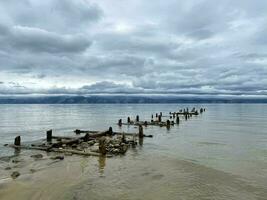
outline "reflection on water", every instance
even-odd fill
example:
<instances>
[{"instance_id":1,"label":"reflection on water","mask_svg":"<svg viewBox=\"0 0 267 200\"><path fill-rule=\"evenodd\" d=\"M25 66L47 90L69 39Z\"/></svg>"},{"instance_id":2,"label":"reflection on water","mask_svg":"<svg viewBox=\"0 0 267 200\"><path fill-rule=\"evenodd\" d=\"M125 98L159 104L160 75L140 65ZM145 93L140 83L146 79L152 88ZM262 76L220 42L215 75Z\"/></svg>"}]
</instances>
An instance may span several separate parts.
<instances>
[{"instance_id":1,"label":"reflection on water","mask_svg":"<svg viewBox=\"0 0 267 200\"><path fill-rule=\"evenodd\" d=\"M98 164L99 170L99 172L102 176L104 173L104 169L106 165L106 157L105 156L100 156L98 159L98 161L99 165Z\"/></svg>"},{"instance_id":2,"label":"reflection on water","mask_svg":"<svg viewBox=\"0 0 267 200\"><path fill-rule=\"evenodd\" d=\"M239 104L226 105L222 104L196 105L160 105L4 105L0 105L0 135L1 139L0 156L0 199L17 199L16 193L21 193L20 199L89 199L141 199L189 199L266 199L267 171L267 131L267 105ZM151 138L139 139L136 147L129 150L126 155L112 158L94 157L65 156L64 161L55 162L49 159L52 154L42 153L44 158L36 161L29 156L40 152L24 151L20 152L1 146L6 143L12 143L15 136L22 135L22 142L39 139L45 136L45 131L51 128L56 135L73 135L73 130L77 128L95 130L104 130L112 125L114 131L138 132L137 128L127 126L117 127L116 122L121 118L125 121L129 115L133 119L138 113L141 120L149 120L152 113L159 112L168 113L187 106L192 107L206 107L207 111L203 115L190 117L187 121L181 117L179 126L171 126L169 130L164 127L144 127L144 134L155 136ZM19 171L22 175L15 181L10 180L10 173L15 170ZM21 162L11 163L17 157ZM9 166L13 167L11 171L4 169ZM13 155L13 157L2 157L8 155Z\"/></svg>"}]
</instances>

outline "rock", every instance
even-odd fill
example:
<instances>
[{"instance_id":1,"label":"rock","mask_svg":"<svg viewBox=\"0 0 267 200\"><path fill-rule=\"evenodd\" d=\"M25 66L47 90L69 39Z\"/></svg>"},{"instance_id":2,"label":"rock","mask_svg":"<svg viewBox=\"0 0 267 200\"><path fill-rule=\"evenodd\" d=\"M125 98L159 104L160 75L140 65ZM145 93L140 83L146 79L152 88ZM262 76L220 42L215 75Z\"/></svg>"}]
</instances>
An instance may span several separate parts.
<instances>
[{"instance_id":1,"label":"rock","mask_svg":"<svg viewBox=\"0 0 267 200\"><path fill-rule=\"evenodd\" d=\"M17 159L13 159L12 162L13 163L17 163L21 162L21 161Z\"/></svg>"},{"instance_id":2,"label":"rock","mask_svg":"<svg viewBox=\"0 0 267 200\"><path fill-rule=\"evenodd\" d=\"M116 154L120 153L120 150L118 149L112 149L112 153Z\"/></svg>"},{"instance_id":3,"label":"rock","mask_svg":"<svg viewBox=\"0 0 267 200\"><path fill-rule=\"evenodd\" d=\"M91 146L95 144L96 143L93 139L92 141L89 141L88 144L89 145Z\"/></svg>"},{"instance_id":4,"label":"rock","mask_svg":"<svg viewBox=\"0 0 267 200\"><path fill-rule=\"evenodd\" d=\"M34 173L38 170L33 169L30 169L31 174L32 173Z\"/></svg>"},{"instance_id":5,"label":"rock","mask_svg":"<svg viewBox=\"0 0 267 200\"><path fill-rule=\"evenodd\" d=\"M8 144L4 144L4 146L8 146Z\"/></svg>"},{"instance_id":6,"label":"rock","mask_svg":"<svg viewBox=\"0 0 267 200\"><path fill-rule=\"evenodd\" d=\"M50 159L55 160L63 160L64 158L64 156L53 156L55 157L50 157Z\"/></svg>"},{"instance_id":7,"label":"rock","mask_svg":"<svg viewBox=\"0 0 267 200\"><path fill-rule=\"evenodd\" d=\"M43 158L43 155L41 154L34 154L36 155L31 155L31 157L35 159L39 159Z\"/></svg>"},{"instance_id":8,"label":"rock","mask_svg":"<svg viewBox=\"0 0 267 200\"><path fill-rule=\"evenodd\" d=\"M5 170L11 170L11 167L6 167Z\"/></svg>"},{"instance_id":9,"label":"rock","mask_svg":"<svg viewBox=\"0 0 267 200\"><path fill-rule=\"evenodd\" d=\"M15 172L12 172L11 176L14 180L15 179L19 176L20 176L20 173L17 171L13 171Z\"/></svg>"}]
</instances>

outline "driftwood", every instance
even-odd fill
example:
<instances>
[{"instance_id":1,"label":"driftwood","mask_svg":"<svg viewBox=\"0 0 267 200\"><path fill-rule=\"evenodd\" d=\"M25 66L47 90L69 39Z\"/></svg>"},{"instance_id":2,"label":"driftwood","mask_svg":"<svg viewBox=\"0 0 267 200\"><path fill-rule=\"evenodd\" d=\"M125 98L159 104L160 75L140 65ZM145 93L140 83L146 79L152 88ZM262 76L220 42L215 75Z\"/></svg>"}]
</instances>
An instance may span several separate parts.
<instances>
[{"instance_id":1,"label":"driftwood","mask_svg":"<svg viewBox=\"0 0 267 200\"><path fill-rule=\"evenodd\" d=\"M14 148L18 149L22 149L35 150L40 150L50 152L67 153L78 154L76 155L93 156L101 156L101 154L96 152L87 152L75 150L67 149L50 148L44 147L35 147L23 145L18 146L16 145L10 145L8 146ZM107 155L107 157L112 157L112 155Z\"/></svg>"},{"instance_id":2,"label":"driftwood","mask_svg":"<svg viewBox=\"0 0 267 200\"><path fill-rule=\"evenodd\" d=\"M108 132L106 131L97 131L91 130L93 131L85 130L81 130L78 129L74 130L74 132L78 132L77 131L81 133L86 133L90 134L90 137L94 138L103 136L107 136L108 134ZM124 135L129 136L135 135L138 133L133 133L117 132L112 132L112 135L121 135L126 134Z\"/></svg>"}]
</instances>

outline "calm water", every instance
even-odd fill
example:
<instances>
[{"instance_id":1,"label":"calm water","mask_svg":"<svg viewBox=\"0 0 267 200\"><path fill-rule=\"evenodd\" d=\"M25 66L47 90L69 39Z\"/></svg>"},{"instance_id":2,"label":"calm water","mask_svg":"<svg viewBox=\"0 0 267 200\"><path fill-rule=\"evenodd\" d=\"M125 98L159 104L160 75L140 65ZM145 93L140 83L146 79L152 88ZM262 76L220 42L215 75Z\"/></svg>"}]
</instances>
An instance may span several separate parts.
<instances>
[{"instance_id":1,"label":"calm water","mask_svg":"<svg viewBox=\"0 0 267 200\"><path fill-rule=\"evenodd\" d=\"M100 191L92 189L94 185L117 184L116 198L129 199L141 199L146 194L146 199L174 199L178 195L183 199L232 199L237 199L267 199L267 146L267 104L209 104L205 105L181 104L153 104L149 105L0 105L0 156L9 155L13 153L10 149L1 146L6 143L12 143L15 136L22 135L22 141L31 141L45 137L45 130L52 129L55 135L72 135L75 128L90 130L104 130L111 126L115 130L119 130L116 123L120 117L126 122L127 116L133 117L139 113L140 120L150 120L151 114L160 111L164 114L186 107L205 107L208 111L185 122L182 118L179 126L175 126L170 129L155 127L145 127L145 133L155 135L152 139L146 138L142 147L128 152L126 156L109 160L107 165L103 167L102 171L105 175L105 180L97 177L93 180L96 184L88 185L88 180L84 180L71 189L72 193L86 196L85 191L89 191L95 195L95 200L106 195ZM132 132L137 132L136 128L125 126L121 129ZM151 177L158 189L149 187ZM150 168L161 171L159 174L151 174ZM153 191L154 195L149 196L145 193L145 189ZM94 166L100 164L97 160L90 159ZM128 195L134 192L140 194L134 198ZM119 180L112 177L119 173L121 177ZM126 187L126 194L120 191L122 187ZM110 172L112 167L119 170ZM125 186L132 184L131 190ZM185 187L193 187L192 191ZM138 178L141 172L142 178ZM138 184L144 186L139 188ZM122 163L125 168L121 168ZM214 187L210 192L210 187ZM2 171L0 167L0 176Z\"/></svg>"}]
</instances>

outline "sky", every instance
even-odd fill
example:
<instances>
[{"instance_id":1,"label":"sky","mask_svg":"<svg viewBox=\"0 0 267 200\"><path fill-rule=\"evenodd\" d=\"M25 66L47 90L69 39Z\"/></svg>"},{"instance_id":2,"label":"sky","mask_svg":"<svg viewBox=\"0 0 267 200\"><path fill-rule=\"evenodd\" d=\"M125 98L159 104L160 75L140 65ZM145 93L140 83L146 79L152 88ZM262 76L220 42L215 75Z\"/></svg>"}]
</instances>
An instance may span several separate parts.
<instances>
[{"instance_id":1,"label":"sky","mask_svg":"<svg viewBox=\"0 0 267 200\"><path fill-rule=\"evenodd\" d=\"M194 95L199 96L203 95L220 96L226 95L258 97L267 97L267 1L263 0L155 0L15 0L0 0L0 95L79 95L102 94L151 94Z\"/></svg>"}]
</instances>

